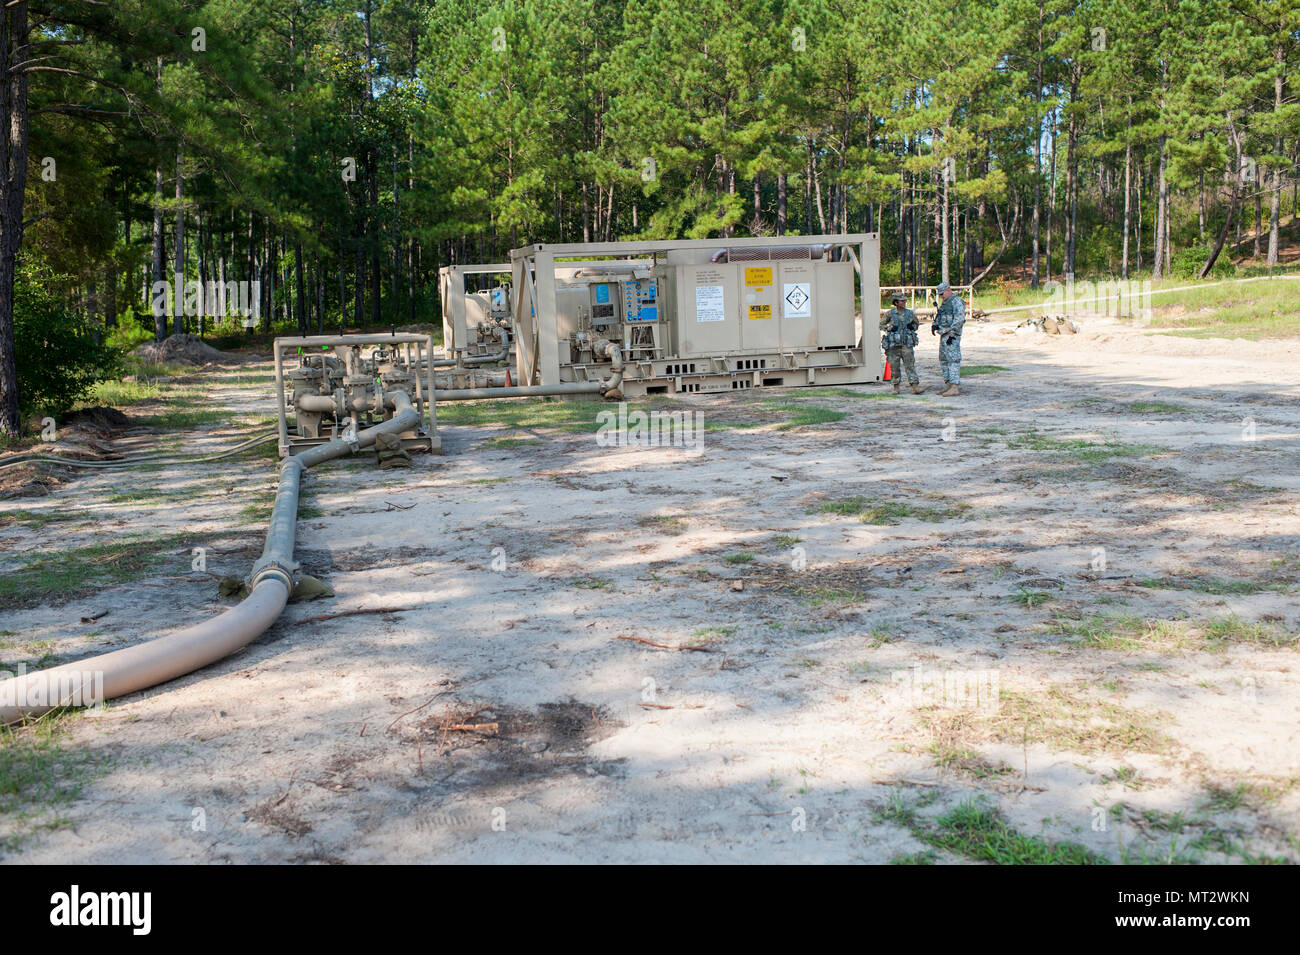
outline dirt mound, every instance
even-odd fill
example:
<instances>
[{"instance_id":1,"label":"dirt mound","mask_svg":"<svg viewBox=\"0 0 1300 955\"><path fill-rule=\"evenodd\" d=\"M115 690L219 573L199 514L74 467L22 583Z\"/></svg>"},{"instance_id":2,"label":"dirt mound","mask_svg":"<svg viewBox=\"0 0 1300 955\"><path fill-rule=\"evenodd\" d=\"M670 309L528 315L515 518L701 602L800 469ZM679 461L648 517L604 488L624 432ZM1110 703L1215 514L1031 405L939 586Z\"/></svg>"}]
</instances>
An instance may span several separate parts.
<instances>
[{"instance_id":1,"label":"dirt mound","mask_svg":"<svg viewBox=\"0 0 1300 955\"><path fill-rule=\"evenodd\" d=\"M21 465L0 472L0 500L17 498L40 497L49 495L53 489L64 483L60 477L50 474L37 465Z\"/></svg>"},{"instance_id":2,"label":"dirt mound","mask_svg":"<svg viewBox=\"0 0 1300 955\"><path fill-rule=\"evenodd\" d=\"M133 352L136 357L153 362L163 362L193 365L222 364L239 364L253 359L237 354L221 351L212 347L193 334L173 335L162 341L147 342Z\"/></svg>"},{"instance_id":3,"label":"dirt mound","mask_svg":"<svg viewBox=\"0 0 1300 955\"><path fill-rule=\"evenodd\" d=\"M65 427L79 427L94 431L107 432L119 431L131 427L134 423L132 419L118 409L102 406L96 406L75 411L67 415L64 420Z\"/></svg>"}]
</instances>

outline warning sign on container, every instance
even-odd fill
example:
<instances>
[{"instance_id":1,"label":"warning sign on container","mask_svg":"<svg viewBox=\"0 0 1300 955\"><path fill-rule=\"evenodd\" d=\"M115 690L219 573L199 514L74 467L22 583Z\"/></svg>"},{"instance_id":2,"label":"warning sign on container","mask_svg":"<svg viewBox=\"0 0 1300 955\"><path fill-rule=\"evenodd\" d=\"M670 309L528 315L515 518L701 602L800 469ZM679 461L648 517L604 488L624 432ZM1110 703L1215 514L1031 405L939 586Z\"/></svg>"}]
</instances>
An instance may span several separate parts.
<instances>
[{"instance_id":1,"label":"warning sign on container","mask_svg":"<svg viewBox=\"0 0 1300 955\"><path fill-rule=\"evenodd\" d=\"M785 318L811 317L811 306L810 283L786 283L784 287L784 299L785 303L783 313Z\"/></svg>"},{"instance_id":2,"label":"warning sign on container","mask_svg":"<svg viewBox=\"0 0 1300 955\"><path fill-rule=\"evenodd\" d=\"M744 271L746 286L768 286L772 284L773 280L773 271L771 267L747 267Z\"/></svg>"},{"instance_id":3,"label":"warning sign on container","mask_svg":"<svg viewBox=\"0 0 1300 955\"><path fill-rule=\"evenodd\" d=\"M719 285L701 285L696 287L696 306L697 322L725 322L724 286Z\"/></svg>"},{"instance_id":4,"label":"warning sign on container","mask_svg":"<svg viewBox=\"0 0 1300 955\"><path fill-rule=\"evenodd\" d=\"M772 306L769 304L752 304L748 306L748 318L752 320L755 319L770 319L772 316Z\"/></svg>"}]
</instances>

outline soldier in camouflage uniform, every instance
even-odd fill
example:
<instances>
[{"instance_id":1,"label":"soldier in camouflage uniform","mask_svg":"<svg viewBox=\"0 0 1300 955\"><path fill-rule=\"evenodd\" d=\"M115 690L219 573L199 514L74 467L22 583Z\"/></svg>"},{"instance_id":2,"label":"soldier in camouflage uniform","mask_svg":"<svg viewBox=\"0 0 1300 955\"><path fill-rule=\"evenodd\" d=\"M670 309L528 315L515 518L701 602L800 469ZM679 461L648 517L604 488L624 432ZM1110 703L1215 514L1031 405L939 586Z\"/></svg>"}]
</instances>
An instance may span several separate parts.
<instances>
[{"instance_id":1,"label":"soldier in camouflage uniform","mask_svg":"<svg viewBox=\"0 0 1300 955\"><path fill-rule=\"evenodd\" d=\"M880 319L879 328L886 333L882 337L882 346L890 366L894 394L900 393L904 371L914 394L921 394L925 389L919 385L919 379L915 368L914 349L919 343L916 332L919 323L913 311L904 307L905 297L897 293L893 298L893 307Z\"/></svg>"},{"instance_id":2,"label":"soldier in camouflage uniform","mask_svg":"<svg viewBox=\"0 0 1300 955\"><path fill-rule=\"evenodd\" d=\"M951 397L959 395L961 352L960 346L962 330L966 317L965 303L955 295L947 282L941 282L936 290L941 299L932 324L932 333L940 336L939 358L942 372L946 384L939 396Z\"/></svg>"}]
</instances>

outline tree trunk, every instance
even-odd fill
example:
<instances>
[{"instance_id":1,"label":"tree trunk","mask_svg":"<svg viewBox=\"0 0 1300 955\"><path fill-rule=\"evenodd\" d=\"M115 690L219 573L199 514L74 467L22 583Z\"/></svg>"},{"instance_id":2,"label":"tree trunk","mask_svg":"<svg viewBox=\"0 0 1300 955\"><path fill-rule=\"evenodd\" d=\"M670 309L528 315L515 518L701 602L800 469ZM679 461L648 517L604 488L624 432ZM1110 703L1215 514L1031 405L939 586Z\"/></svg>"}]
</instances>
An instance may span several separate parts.
<instances>
[{"instance_id":1,"label":"tree trunk","mask_svg":"<svg viewBox=\"0 0 1300 955\"><path fill-rule=\"evenodd\" d=\"M175 216L173 299L173 321L172 334L183 334L185 330L184 301L185 275L185 220L183 204L184 192L183 152L178 144L176 160L176 173L175 196L177 206Z\"/></svg>"},{"instance_id":2,"label":"tree trunk","mask_svg":"<svg viewBox=\"0 0 1300 955\"><path fill-rule=\"evenodd\" d=\"M788 181L786 172L780 172L778 176L778 192L777 213L776 234L780 236L785 234L787 221Z\"/></svg>"},{"instance_id":3,"label":"tree trunk","mask_svg":"<svg viewBox=\"0 0 1300 955\"><path fill-rule=\"evenodd\" d=\"M10 67L27 57L29 27L25 0L0 7L0 51L5 79L0 82L0 237L0 437L20 434L19 395L14 344L14 287L17 255L23 239L23 214L28 154L28 121L27 80L25 72L10 73Z\"/></svg>"},{"instance_id":4,"label":"tree trunk","mask_svg":"<svg viewBox=\"0 0 1300 955\"><path fill-rule=\"evenodd\" d=\"M1128 134L1131 130L1131 117L1127 124L1124 172L1124 197L1123 216L1121 277L1126 281L1129 276L1129 242L1131 195L1131 171L1132 149Z\"/></svg>"},{"instance_id":5,"label":"tree trunk","mask_svg":"<svg viewBox=\"0 0 1300 955\"><path fill-rule=\"evenodd\" d=\"M164 179L161 158L155 164L155 184L153 218L152 253L152 283L165 282L165 258L163 228L162 192ZM165 308L154 308L155 333L156 339L160 341L167 337L167 312ZM146 300L152 302L153 298L152 286Z\"/></svg>"},{"instance_id":6,"label":"tree trunk","mask_svg":"<svg viewBox=\"0 0 1300 955\"><path fill-rule=\"evenodd\" d=\"M1266 264L1271 268L1277 265L1279 246L1279 227L1282 181L1282 171L1280 166L1274 166L1270 199L1270 220L1269 237ZM1274 54L1275 63L1279 68L1274 80L1274 99L1275 113L1281 111L1283 91L1283 78L1281 70L1284 54L1283 47L1279 44L1275 49ZM1282 138L1279 131L1274 138L1274 154L1280 158L1283 152Z\"/></svg>"},{"instance_id":7,"label":"tree trunk","mask_svg":"<svg viewBox=\"0 0 1300 955\"><path fill-rule=\"evenodd\" d=\"M1162 278L1165 259L1166 229L1168 189L1166 173L1166 139L1163 134L1159 140L1159 166L1157 186L1157 201L1153 274L1153 280Z\"/></svg>"}]
</instances>

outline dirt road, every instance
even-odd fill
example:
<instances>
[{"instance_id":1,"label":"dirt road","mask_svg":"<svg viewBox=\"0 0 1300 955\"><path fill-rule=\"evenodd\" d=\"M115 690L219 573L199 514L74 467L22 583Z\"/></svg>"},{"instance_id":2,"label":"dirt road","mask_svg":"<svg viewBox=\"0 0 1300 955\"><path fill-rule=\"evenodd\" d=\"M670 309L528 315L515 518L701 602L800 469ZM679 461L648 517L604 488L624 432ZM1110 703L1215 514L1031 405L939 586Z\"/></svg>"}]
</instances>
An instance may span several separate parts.
<instances>
[{"instance_id":1,"label":"dirt road","mask_svg":"<svg viewBox=\"0 0 1300 955\"><path fill-rule=\"evenodd\" d=\"M967 376L960 399L936 398L937 356L923 343L920 363L929 394L758 392L679 402L705 416L704 448L601 448L592 433L445 426L445 454L392 473L360 460L312 474L298 552L305 568L330 582L336 598L293 605L269 634L245 651L205 671L68 722L55 764L81 791L0 816L10 862L508 862L969 862L1014 852L1022 859L1198 862L1300 861L1300 605L1300 345L1186 339L1089 320L1079 336L1014 335L998 325L968 325L966 365L1004 368ZM45 653L60 661L158 635L221 608L212 579L190 571L192 535L203 537L211 574L244 574L261 545L263 515L245 505L273 485L270 460L217 469L166 470L147 476L154 497L105 504L124 479L91 476L4 509L75 514L77 519L0 526L0 569L109 536L148 532L169 542L164 568L71 600L0 609L7 665ZM772 411L772 400L844 411L843 419L799 427ZM227 387L219 395L234 406L269 405L268 389ZM311 616L380 605L408 610L299 623Z\"/></svg>"}]
</instances>

